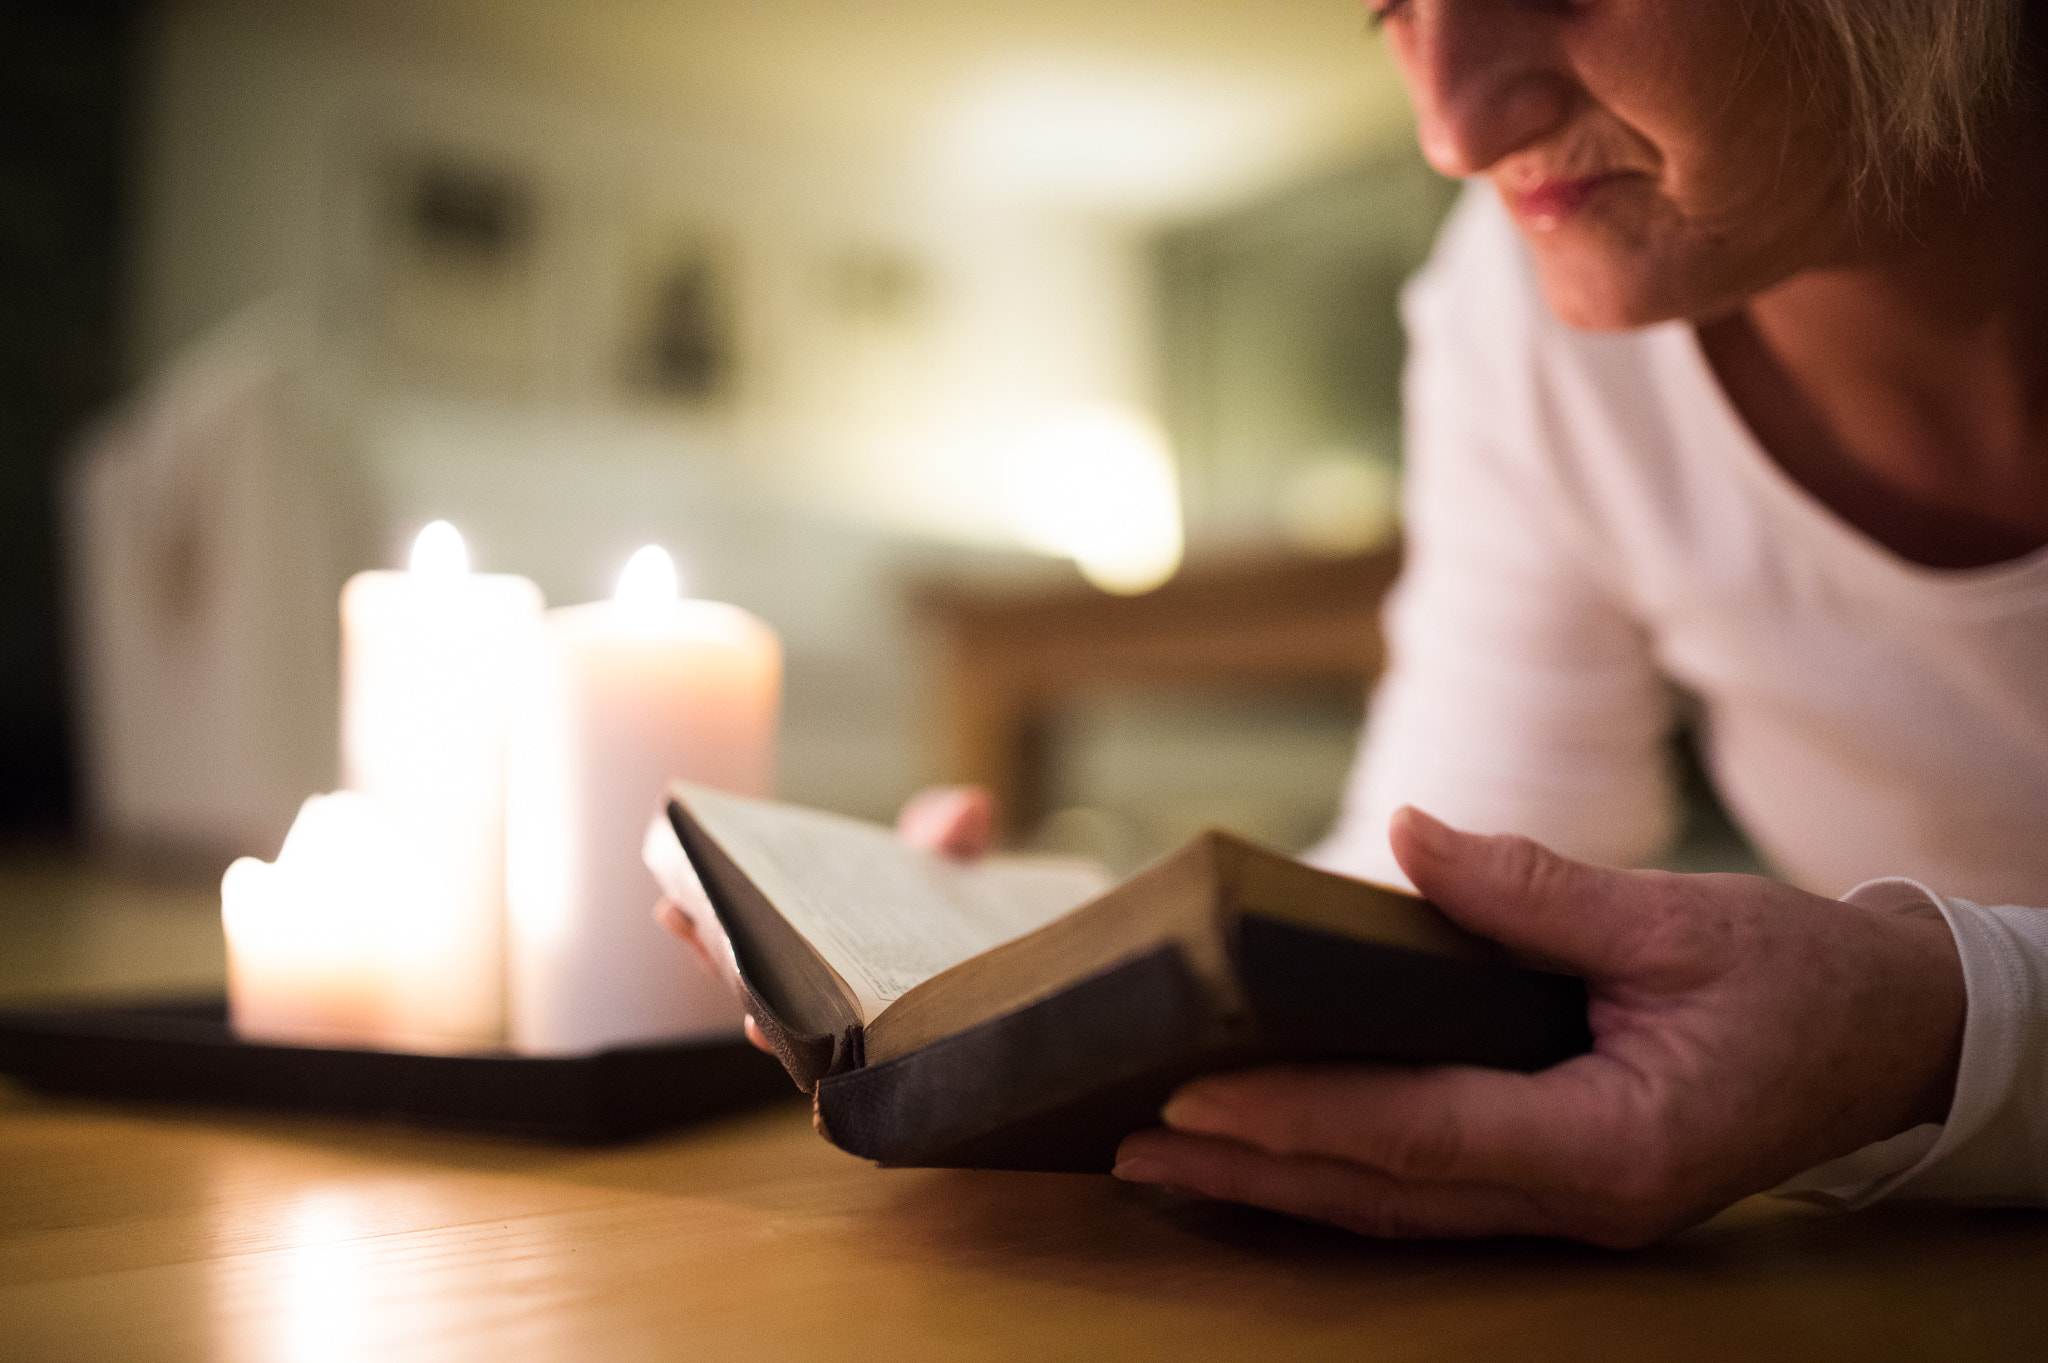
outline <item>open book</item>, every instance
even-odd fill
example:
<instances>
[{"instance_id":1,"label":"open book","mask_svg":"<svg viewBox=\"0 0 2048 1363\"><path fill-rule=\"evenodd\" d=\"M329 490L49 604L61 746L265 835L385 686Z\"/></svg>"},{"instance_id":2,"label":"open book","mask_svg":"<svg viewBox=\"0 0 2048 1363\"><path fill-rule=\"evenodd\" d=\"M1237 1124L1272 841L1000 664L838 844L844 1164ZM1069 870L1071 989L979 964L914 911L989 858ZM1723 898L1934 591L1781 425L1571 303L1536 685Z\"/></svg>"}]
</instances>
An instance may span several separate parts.
<instances>
[{"instance_id":1,"label":"open book","mask_svg":"<svg viewBox=\"0 0 2048 1363\"><path fill-rule=\"evenodd\" d=\"M915 850L880 825L677 783L646 841L647 862L669 897L685 909L797 1084L815 1094L821 1131L839 1147L889 1165L1106 1171L1124 1134L1155 1123L1159 1106L1179 1082L1198 1073L1276 1060L1354 1059L1541 1069L1590 1046L1582 982L1514 963L1497 947L1461 931L1419 897L1318 870L1221 832L1209 832L1118 885L1084 862L1001 856L967 864Z\"/></svg>"}]
</instances>

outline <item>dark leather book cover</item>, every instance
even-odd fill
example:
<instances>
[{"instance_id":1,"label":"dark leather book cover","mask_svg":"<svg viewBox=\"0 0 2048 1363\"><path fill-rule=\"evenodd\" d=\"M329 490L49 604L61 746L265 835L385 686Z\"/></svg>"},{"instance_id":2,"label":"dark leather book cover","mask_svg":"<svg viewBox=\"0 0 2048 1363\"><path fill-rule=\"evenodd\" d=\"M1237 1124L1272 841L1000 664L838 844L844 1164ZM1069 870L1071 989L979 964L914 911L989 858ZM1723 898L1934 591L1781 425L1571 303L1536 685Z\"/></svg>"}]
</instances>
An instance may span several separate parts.
<instances>
[{"instance_id":1,"label":"dark leather book cover","mask_svg":"<svg viewBox=\"0 0 2048 1363\"><path fill-rule=\"evenodd\" d=\"M1160 1105L1179 1083L1198 1074L1283 1059L1475 1064L1533 1072L1590 1046L1584 983L1483 953L1454 957L1322 931L1251 911L1224 915L1233 989L1201 979L1177 943L1161 942L982 1022L874 1064L866 1063L859 1024L826 1006L808 1019L792 1019L769 998L789 998L788 964L755 937L769 905L678 804L669 806L670 820L728 937L748 1004L797 1084L814 1093L821 1132L843 1149L887 1165L1107 1172L1123 1136L1155 1123ZM782 989L762 984L780 970Z\"/></svg>"},{"instance_id":2,"label":"dark leather book cover","mask_svg":"<svg viewBox=\"0 0 2048 1363\"><path fill-rule=\"evenodd\" d=\"M1582 981L1511 966L1478 966L1357 942L1248 915L1238 926L1237 963L1249 1007L1223 1013L1170 944L1127 961L1050 996L889 1061L827 1077L817 1087L819 1121L836 1145L888 1165L1107 1172L1123 1135L1156 1123L1159 1107L1178 1084L1200 1073L1286 1060L1464 1063L1533 1072L1589 1047Z\"/></svg>"},{"instance_id":3,"label":"dark leather book cover","mask_svg":"<svg viewBox=\"0 0 2048 1363\"><path fill-rule=\"evenodd\" d=\"M698 827L678 802L666 805L667 819L715 914L723 944L711 944L714 958L722 945L735 966L736 976L730 981L740 992L744 1006L800 1090L812 1093L825 1075L855 1068L863 1063L860 1022L849 1009L837 1016L791 1017L788 1008L772 1001L818 992L822 982L797 978L798 962L806 962L792 928L781 941L760 941L761 929L781 923L780 915L729 857ZM698 923L700 935L709 926Z\"/></svg>"}]
</instances>

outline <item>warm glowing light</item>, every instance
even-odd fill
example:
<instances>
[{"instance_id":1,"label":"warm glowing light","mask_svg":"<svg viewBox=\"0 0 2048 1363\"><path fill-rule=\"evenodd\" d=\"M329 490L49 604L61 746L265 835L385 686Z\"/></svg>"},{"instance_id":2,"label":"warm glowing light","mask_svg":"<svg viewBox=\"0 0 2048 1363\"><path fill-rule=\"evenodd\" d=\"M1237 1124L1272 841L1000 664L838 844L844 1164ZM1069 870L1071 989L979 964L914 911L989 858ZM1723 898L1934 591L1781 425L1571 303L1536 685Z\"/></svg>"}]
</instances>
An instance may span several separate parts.
<instances>
[{"instance_id":1,"label":"warm glowing light","mask_svg":"<svg viewBox=\"0 0 2048 1363\"><path fill-rule=\"evenodd\" d=\"M307 799L274 864L247 857L234 861L222 881L222 904L236 1026L243 1035L316 1044L396 1045L438 1050L432 1038L449 1030L439 1011L449 992L433 977L446 932L425 889L432 881L419 848L380 801L360 792L344 791Z\"/></svg>"},{"instance_id":2,"label":"warm glowing light","mask_svg":"<svg viewBox=\"0 0 2048 1363\"><path fill-rule=\"evenodd\" d=\"M470 566L467 548L459 532L447 520L437 520L424 527L416 539L411 553L409 565L411 572L419 576L440 579L461 577L469 572Z\"/></svg>"},{"instance_id":3,"label":"warm glowing light","mask_svg":"<svg viewBox=\"0 0 2048 1363\"><path fill-rule=\"evenodd\" d=\"M230 866L224 894L225 925L231 938L277 943L290 942L313 955L334 951L373 951L392 937L416 936L423 930L412 903L421 877L414 851L390 813L375 798L349 790L306 799L273 864L243 856Z\"/></svg>"},{"instance_id":4,"label":"warm glowing light","mask_svg":"<svg viewBox=\"0 0 2048 1363\"><path fill-rule=\"evenodd\" d=\"M269 1359L299 1363L350 1363L389 1349L392 1338L443 1338L461 1326L448 1318L449 1299L445 1294L393 1292L387 1275L390 1202L386 1189L359 1180L345 1181L297 1171L280 1178L256 1211L223 1198L213 1198L208 1211L214 1245L224 1256L206 1279L215 1315L225 1331L217 1348L224 1356ZM261 1226L277 1237L267 1254L236 1253Z\"/></svg>"},{"instance_id":5,"label":"warm glowing light","mask_svg":"<svg viewBox=\"0 0 2048 1363\"><path fill-rule=\"evenodd\" d=\"M342 592L342 781L348 790L375 799L409 847L406 895L424 906L406 927L402 955L379 956L361 972L408 1021L390 1031L432 1031L438 1050L501 1045L504 1025L503 912L505 767L510 716L532 676L541 642L543 597L535 583L513 575L465 571L459 535L443 524L423 532L411 572L364 572L351 578ZM335 835L344 874L356 866L355 846L374 847L373 831Z\"/></svg>"},{"instance_id":6,"label":"warm glowing light","mask_svg":"<svg viewBox=\"0 0 2048 1363\"><path fill-rule=\"evenodd\" d=\"M940 173L973 190L1006 197L1137 212L1170 212L1220 200L1268 173L1303 128L1286 92L1175 67L1090 63L1061 58L1017 57L979 68L963 78L936 119L933 150Z\"/></svg>"},{"instance_id":7,"label":"warm glowing light","mask_svg":"<svg viewBox=\"0 0 2048 1363\"><path fill-rule=\"evenodd\" d=\"M1111 407L1091 407L1065 412L1032 432L1012 450L1009 481L1015 529L1033 547L1072 558L1087 579L1102 590L1135 595L1159 586L1178 570L1184 549L1176 473L1166 443L1154 424L1133 412Z\"/></svg>"},{"instance_id":8,"label":"warm glowing light","mask_svg":"<svg viewBox=\"0 0 2048 1363\"><path fill-rule=\"evenodd\" d=\"M1375 549L1390 541L1398 522L1399 476L1391 463L1344 450L1329 451L1292 472L1279 487L1274 510L1281 534L1289 543L1311 554L1334 557Z\"/></svg>"},{"instance_id":9,"label":"warm glowing light","mask_svg":"<svg viewBox=\"0 0 2048 1363\"><path fill-rule=\"evenodd\" d=\"M614 600L623 606L638 610L659 610L675 603L681 595L676 567L670 555L661 546L649 544L636 551L622 570L614 594Z\"/></svg>"}]
</instances>

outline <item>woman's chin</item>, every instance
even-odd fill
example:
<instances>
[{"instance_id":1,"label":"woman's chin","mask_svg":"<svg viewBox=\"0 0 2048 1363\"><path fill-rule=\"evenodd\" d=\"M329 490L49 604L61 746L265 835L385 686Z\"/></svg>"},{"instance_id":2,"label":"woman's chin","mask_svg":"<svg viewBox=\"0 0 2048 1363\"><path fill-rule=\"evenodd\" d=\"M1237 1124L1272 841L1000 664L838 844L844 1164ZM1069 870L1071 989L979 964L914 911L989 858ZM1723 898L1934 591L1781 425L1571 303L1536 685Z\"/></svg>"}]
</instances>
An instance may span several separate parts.
<instances>
[{"instance_id":1,"label":"woman's chin","mask_svg":"<svg viewBox=\"0 0 2048 1363\"><path fill-rule=\"evenodd\" d=\"M1637 259L1616 259L1600 250L1565 252L1538 248L1536 254L1540 284L1546 301L1559 320L1573 329L1592 332L1621 331L1702 314L1713 309L1708 298L1693 296L1704 291L1686 288L1682 269L1657 269Z\"/></svg>"},{"instance_id":2,"label":"woman's chin","mask_svg":"<svg viewBox=\"0 0 2048 1363\"><path fill-rule=\"evenodd\" d=\"M1674 320L1702 320L1725 315L1791 272L1786 262L1797 258L1793 253L1735 252L1715 237L1652 218L1615 221L1615 215L1587 215L1554 231L1524 233L1533 251L1542 292L1557 318L1574 329L1596 332L1621 331Z\"/></svg>"}]
</instances>

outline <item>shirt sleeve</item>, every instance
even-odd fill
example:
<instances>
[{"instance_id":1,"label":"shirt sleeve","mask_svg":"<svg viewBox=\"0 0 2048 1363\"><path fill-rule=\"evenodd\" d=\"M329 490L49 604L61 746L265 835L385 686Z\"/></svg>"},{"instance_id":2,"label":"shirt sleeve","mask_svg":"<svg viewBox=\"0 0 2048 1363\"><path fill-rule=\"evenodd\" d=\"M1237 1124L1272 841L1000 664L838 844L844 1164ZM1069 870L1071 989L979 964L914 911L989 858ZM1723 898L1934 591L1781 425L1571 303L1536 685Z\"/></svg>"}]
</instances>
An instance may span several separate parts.
<instances>
[{"instance_id":1,"label":"shirt sleeve","mask_svg":"<svg viewBox=\"0 0 2048 1363\"><path fill-rule=\"evenodd\" d=\"M1569 453L1545 416L1540 350L1546 317L1512 229L1488 190L1474 187L1454 211L1430 264L1403 296L1411 351L1406 377L1405 567L1385 614L1390 667L1377 687L1338 826L1307 858L1330 869L1406 886L1386 839L1389 818L1405 802L1470 831L1522 833L1576 859L1615 865L1641 864L1663 848L1674 826L1664 741L1671 720L1669 692L1655 665L1649 638L1626 606L1615 554L1559 461Z\"/></svg>"},{"instance_id":2,"label":"shirt sleeve","mask_svg":"<svg viewBox=\"0 0 2048 1363\"><path fill-rule=\"evenodd\" d=\"M1955 1095L1944 1123L1918 1127L1806 1172L1777 1190L1856 1207L1887 1198L1999 1205L2048 1205L2048 910L2016 906L1989 907L1938 894L1911 880L1887 879L1865 883L1845 896L1845 901L1878 911L1896 911L1912 903L1931 902L1939 908L1956 939L1965 978L1967 1009Z\"/></svg>"},{"instance_id":3,"label":"shirt sleeve","mask_svg":"<svg viewBox=\"0 0 2048 1363\"><path fill-rule=\"evenodd\" d=\"M1647 861L1669 840L1674 818L1663 742L1672 722L1670 696L1613 543L1578 475L1580 457L1627 457L1631 450L1575 450L1546 403L1546 315L1509 224L1488 191L1474 187L1461 200L1429 265L1403 298L1411 351L1406 380L1406 567L1384 615L1390 666L1376 689L1338 826L1307 858L1330 869L1405 886L1386 839L1392 811L1409 802L1469 831L1522 833L1578 860L1621 866ZM1984 905L1940 895L1912 880L1869 881L1844 899L1879 912L1931 901L1953 931L1965 975L1967 1010L1956 1092L1945 1121L1912 1129L1801 1174L1778 1190L1857 1207L1886 1197L1991 1204L2048 1204L2048 909Z\"/></svg>"}]
</instances>

